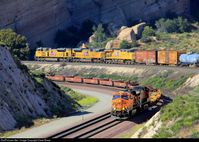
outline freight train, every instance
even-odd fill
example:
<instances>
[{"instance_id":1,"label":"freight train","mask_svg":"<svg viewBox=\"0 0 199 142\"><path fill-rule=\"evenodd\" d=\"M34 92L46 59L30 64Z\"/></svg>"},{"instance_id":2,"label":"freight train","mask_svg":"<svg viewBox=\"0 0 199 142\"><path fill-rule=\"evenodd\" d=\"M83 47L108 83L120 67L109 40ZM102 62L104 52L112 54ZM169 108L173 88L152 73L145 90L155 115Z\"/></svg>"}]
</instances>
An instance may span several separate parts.
<instances>
[{"instance_id":1,"label":"freight train","mask_svg":"<svg viewBox=\"0 0 199 142\"><path fill-rule=\"evenodd\" d=\"M97 78L84 78L77 76L71 76L55 75L47 75L46 78L48 78L50 80L60 82L78 83L90 84L97 85L107 86L111 87L124 88L133 88L135 86L139 85L138 83L129 81L128 82L120 80L105 79Z\"/></svg>"},{"instance_id":2,"label":"freight train","mask_svg":"<svg viewBox=\"0 0 199 142\"><path fill-rule=\"evenodd\" d=\"M113 49L109 50L99 49L85 49L77 48L73 49L63 48L54 49L46 48L37 48L36 52L35 53L35 60L40 61L45 61L52 60L68 62L87 62L96 63L117 64L136 64L157 65L165 65L186 66L199 66L199 54L193 53L186 53L185 51L167 50L144 50L128 49L130 50L124 49Z\"/></svg>"},{"instance_id":3,"label":"freight train","mask_svg":"<svg viewBox=\"0 0 199 142\"><path fill-rule=\"evenodd\" d=\"M113 87L122 88L124 89L124 91L120 91L118 92L113 94L112 100L111 115L116 119L126 119L131 118L134 113L134 112L138 112L146 109L150 106L154 105L158 102L162 95L161 90L152 88L153 87L147 86L139 86L139 84L135 82L116 80L109 79L91 78L84 78L77 76L71 76L55 75L53 76L45 76L49 79L53 81L65 82L76 83L80 83L98 85Z\"/></svg>"}]
</instances>

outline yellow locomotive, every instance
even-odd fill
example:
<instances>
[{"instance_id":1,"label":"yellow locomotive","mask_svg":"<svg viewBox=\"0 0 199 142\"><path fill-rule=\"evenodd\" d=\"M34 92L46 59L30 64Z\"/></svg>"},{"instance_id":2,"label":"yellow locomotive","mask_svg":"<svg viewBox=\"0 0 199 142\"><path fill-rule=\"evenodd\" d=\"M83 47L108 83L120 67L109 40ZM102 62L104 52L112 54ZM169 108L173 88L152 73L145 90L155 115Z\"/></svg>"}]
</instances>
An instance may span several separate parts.
<instances>
[{"instance_id":1,"label":"yellow locomotive","mask_svg":"<svg viewBox=\"0 0 199 142\"><path fill-rule=\"evenodd\" d=\"M126 50L122 49L124 50L114 49L116 50L112 49L114 50L106 50L105 53L106 58L105 61L107 63L118 63L133 64L135 61L135 54L134 50Z\"/></svg>"},{"instance_id":2,"label":"yellow locomotive","mask_svg":"<svg viewBox=\"0 0 199 142\"><path fill-rule=\"evenodd\" d=\"M44 48L37 48L36 52L35 53L35 60L42 61L46 61L52 59L59 61L61 60L71 62L91 62L110 63L122 63L131 64L135 62L135 55L134 50L122 50L114 49L110 50L98 49L91 49L85 48L87 49L77 48L73 49L61 48L56 49Z\"/></svg>"},{"instance_id":3,"label":"yellow locomotive","mask_svg":"<svg viewBox=\"0 0 199 142\"><path fill-rule=\"evenodd\" d=\"M50 48L37 48L36 52L35 53L35 60L42 61L51 60L49 59L54 59L58 61L62 60L67 61L72 61L73 53L74 55L73 50L65 48L52 49Z\"/></svg>"}]
</instances>

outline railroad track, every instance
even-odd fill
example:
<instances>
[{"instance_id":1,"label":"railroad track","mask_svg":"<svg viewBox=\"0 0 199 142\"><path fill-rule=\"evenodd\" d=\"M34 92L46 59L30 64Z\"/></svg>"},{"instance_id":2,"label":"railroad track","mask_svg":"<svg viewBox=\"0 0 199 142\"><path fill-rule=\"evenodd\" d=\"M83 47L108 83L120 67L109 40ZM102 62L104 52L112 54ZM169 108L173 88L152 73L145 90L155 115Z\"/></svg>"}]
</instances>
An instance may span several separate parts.
<instances>
[{"instance_id":1,"label":"railroad track","mask_svg":"<svg viewBox=\"0 0 199 142\"><path fill-rule=\"evenodd\" d=\"M171 102L171 100L165 97L163 97L157 104L148 108L148 110L144 110L144 112L141 112L133 117L127 121L117 120L113 118L112 118L110 113L107 113L97 117L78 125L72 127L67 129L62 132L56 134L49 137L47 137L51 139L66 138L81 139L94 138L98 135L102 135L106 134L106 130L109 133L110 130L115 128L115 125L119 131L123 124L127 123L126 127L131 125L132 127L132 124L135 125L138 123L145 122L149 120L153 115L159 111L161 107ZM122 128L122 130L126 130L126 128Z\"/></svg>"},{"instance_id":2,"label":"railroad track","mask_svg":"<svg viewBox=\"0 0 199 142\"><path fill-rule=\"evenodd\" d=\"M161 70L166 69L177 71L182 71L186 73L186 72L191 71L198 74L199 72L199 68L197 67L185 67L187 66L182 67L176 66L160 65L152 65L136 64L129 65L123 64L111 64L95 63L85 63L77 62L79 63L74 62L70 63L72 62L65 62L67 66L68 65L91 65L109 67L128 67L149 68L149 67L152 68ZM45 62L33 61L22 61L23 64L50 64L54 65L55 64L62 64L63 62L46 61Z\"/></svg>"},{"instance_id":3,"label":"railroad track","mask_svg":"<svg viewBox=\"0 0 199 142\"><path fill-rule=\"evenodd\" d=\"M83 123L68 129L64 131L54 135L50 136L49 138L53 139L62 138L78 138L76 139L83 138L89 138L95 135L100 133L101 132L110 128L117 125L118 124L122 123L122 121L114 120L116 119L111 118L111 116L110 112L97 117Z\"/></svg>"}]
</instances>

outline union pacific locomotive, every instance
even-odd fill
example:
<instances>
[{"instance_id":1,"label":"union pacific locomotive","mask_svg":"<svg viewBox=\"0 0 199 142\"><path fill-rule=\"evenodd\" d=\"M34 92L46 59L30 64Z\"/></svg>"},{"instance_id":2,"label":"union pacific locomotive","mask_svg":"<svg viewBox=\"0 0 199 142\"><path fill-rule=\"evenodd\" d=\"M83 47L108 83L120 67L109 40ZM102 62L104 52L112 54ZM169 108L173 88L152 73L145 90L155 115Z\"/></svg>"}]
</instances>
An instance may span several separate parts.
<instances>
[{"instance_id":1,"label":"union pacific locomotive","mask_svg":"<svg viewBox=\"0 0 199 142\"><path fill-rule=\"evenodd\" d=\"M150 65L148 64L159 65L166 65L187 66L199 66L199 54L193 53L188 53L187 55L185 51L167 50L142 50L128 49L130 50L124 49L113 49L109 50L99 49L85 49L77 48L73 49L63 48L54 49L46 48L38 48L35 53L35 60L40 61L47 61L53 59L57 61L74 62L90 62L94 63L119 64L143 64Z\"/></svg>"}]
</instances>

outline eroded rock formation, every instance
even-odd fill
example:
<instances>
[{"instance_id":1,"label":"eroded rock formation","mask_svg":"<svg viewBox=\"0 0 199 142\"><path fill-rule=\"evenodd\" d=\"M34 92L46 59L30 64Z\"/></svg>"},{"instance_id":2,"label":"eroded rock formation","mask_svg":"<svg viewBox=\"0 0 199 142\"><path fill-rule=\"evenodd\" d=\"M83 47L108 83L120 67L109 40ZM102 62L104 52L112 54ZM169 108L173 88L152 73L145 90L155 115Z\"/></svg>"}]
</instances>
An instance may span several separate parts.
<instances>
[{"instance_id":1,"label":"eroded rock formation","mask_svg":"<svg viewBox=\"0 0 199 142\"><path fill-rule=\"evenodd\" d=\"M49 81L45 79L38 85L29 74L18 67L20 66L16 64L8 50L5 49L5 47L0 47L0 132L2 131L14 129L18 123L27 123L24 121L28 121L34 118L43 117L48 117L53 115L57 113L61 113L66 114L72 111L72 105L75 103L69 98L55 86Z\"/></svg>"},{"instance_id":2,"label":"eroded rock formation","mask_svg":"<svg viewBox=\"0 0 199 142\"><path fill-rule=\"evenodd\" d=\"M35 45L36 42L41 40L45 44L43 45L49 46L53 45L54 37L58 29L62 29L70 25L77 25L81 24L84 20L89 19L97 23L103 22L104 23L111 23L114 28L120 27L124 25L128 25L129 22L143 20L148 20L154 18L165 16L168 12L172 13L183 14L189 12L189 0L0 0L0 28L6 28L10 27L19 33L23 34L27 37L31 44L31 45Z\"/></svg>"}]
</instances>

